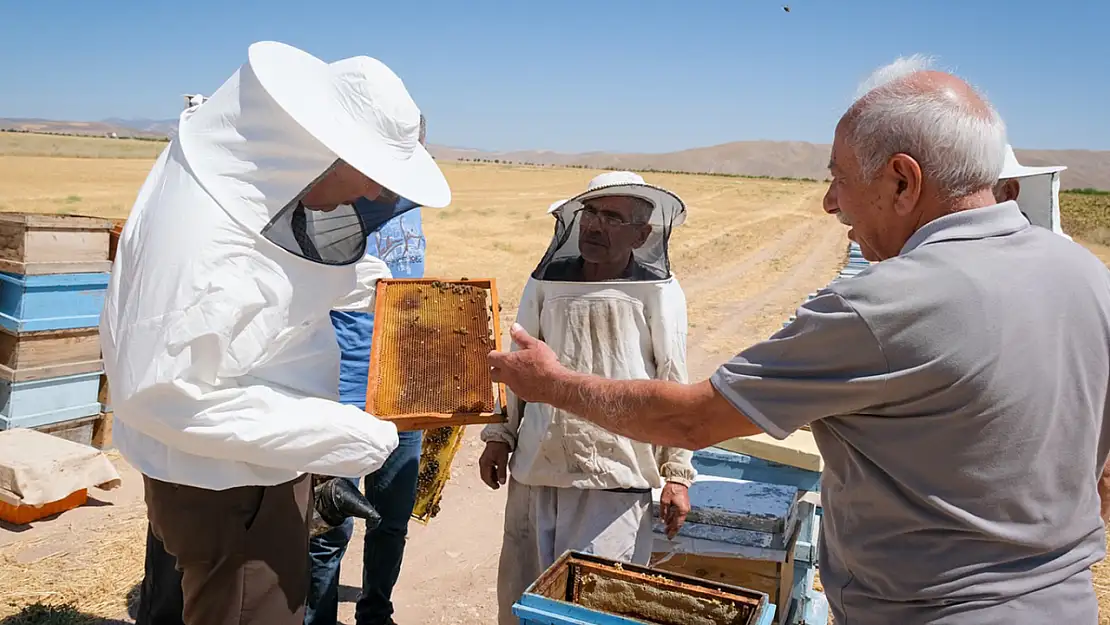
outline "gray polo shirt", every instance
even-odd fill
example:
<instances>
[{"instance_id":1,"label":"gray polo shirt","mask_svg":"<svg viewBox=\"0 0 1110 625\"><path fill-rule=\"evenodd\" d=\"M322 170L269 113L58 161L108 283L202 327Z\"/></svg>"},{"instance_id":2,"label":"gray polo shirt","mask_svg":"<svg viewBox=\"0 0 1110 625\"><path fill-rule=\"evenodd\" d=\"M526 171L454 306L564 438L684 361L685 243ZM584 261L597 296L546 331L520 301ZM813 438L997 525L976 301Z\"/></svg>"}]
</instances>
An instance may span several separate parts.
<instances>
[{"instance_id":1,"label":"gray polo shirt","mask_svg":"<svg viewBox=\"0 0 1110 625\"><path fill-rule=\"evenodd\" d=\"M897 257L875 264L855 277L835 283L799 309L796 320L768 340L747 349L717 371L711 380L717 390L768 434L780 438L809 423L826 464L822 479L824 518L819 571L838 625L990 624L1096 624L1097 605L1088 568L1105 554L1096 482L1110 445L1110 271L1082 247L1045 229L1030 226L1013 202L943 216L915 233Z\"/></svg>"}]
</instances>

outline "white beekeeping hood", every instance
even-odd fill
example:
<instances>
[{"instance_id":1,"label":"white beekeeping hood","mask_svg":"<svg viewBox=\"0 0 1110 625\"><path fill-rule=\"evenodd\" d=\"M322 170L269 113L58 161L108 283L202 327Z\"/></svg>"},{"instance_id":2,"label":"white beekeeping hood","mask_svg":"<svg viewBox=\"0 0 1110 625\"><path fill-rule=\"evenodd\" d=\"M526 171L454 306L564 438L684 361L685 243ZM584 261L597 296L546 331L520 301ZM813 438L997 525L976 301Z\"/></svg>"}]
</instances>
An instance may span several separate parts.
<instances>
[{"instance_id":1,"label":"white beekeeping hood","mask_svg":"<svg viewBox=\"0 0 1110 625\"><path fill-rule=\"evenodd\" d=\"M1022 165L1018 162L1011 146L1007 145L1004 166L999 180L1018 179L1020 183L1020 192L1017 202L1022 212L1026 214L1032 224L1046 228L1066 236L1062 229L1061 224L1059 201L1060 173L1068 168L1064 166L1031 167Z\"/></svg>"}]
</instances>

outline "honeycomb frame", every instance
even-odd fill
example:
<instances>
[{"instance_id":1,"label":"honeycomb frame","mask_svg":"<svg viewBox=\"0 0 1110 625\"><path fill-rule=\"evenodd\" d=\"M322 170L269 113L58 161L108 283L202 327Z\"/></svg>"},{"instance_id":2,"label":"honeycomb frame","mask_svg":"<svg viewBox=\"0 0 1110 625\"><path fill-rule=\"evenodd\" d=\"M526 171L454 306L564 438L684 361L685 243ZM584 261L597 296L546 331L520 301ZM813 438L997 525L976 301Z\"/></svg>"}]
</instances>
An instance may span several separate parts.
<instances>
[{"instance_id":1,"label":"honeycomb frame","mask_svg":"<svg viewBox=\"0 0 1110 625\"><path fill-rule=\"evenodd\" d=\"M423 437L417 484L417 493L411 518L426 526L439 512L443 491L451 475L451 466L455 456L461 446L466 426L446 426L441 428L426 430Z\"/></svg>"},{"instance_id":2,"label":"honeycomb frame","mask_svg":"<svg viewBox=\"0 0 1110 625\"><path fill-rule=\"evenodd\" d=\"M488 350L501 350L500 308L495 281L491 279L466 279L452 280L425 278L391 279L379 280L377 288L365 411L381 419L391 421L401 430L428 430L451 426L506 422L506 391L504 385L490 381L485 356ZM422 378L423 384L413 384L413 378Z\"/></svg>"}]
</instances>

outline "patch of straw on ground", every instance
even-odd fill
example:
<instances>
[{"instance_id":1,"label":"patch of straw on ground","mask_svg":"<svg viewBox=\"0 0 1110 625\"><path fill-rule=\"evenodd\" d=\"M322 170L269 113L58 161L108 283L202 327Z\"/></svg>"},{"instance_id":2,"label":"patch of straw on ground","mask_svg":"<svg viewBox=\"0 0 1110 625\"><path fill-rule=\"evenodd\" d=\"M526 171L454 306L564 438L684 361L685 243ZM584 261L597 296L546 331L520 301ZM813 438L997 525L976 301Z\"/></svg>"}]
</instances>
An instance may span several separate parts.
<instances>
[{"instance_id":1,"label":"patch of straw on ground","mask_svg":"<svg viewBox=\"0 0 1110 625\"><path fill-rule=\"evenodd\" d=\"M0 618L15 615L26 606L38 603L49 605L69 604L84 614L107 618L116 618L127 612L127 602L133 588L141 581L145 554L146 510L139 506L134 511L113 520L112 524L95 528L83 533L63 536L49 535L33 542L15 543L0 549Z\"/></svg>"}]
</instances>

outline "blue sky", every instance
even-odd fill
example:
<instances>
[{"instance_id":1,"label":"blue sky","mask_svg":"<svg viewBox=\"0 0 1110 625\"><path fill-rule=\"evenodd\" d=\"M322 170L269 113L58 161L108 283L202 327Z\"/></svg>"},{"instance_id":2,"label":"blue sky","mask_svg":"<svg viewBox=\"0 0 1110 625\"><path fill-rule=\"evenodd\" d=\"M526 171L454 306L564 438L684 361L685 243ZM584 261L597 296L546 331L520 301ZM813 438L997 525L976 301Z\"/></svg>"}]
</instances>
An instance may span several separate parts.
<instances>
[{"instance_id":1,"label":"blue sky","mask_svg":"<svg viewBox=\"0 0 1110 625\"><path fill-rule=\"evenodd\" d=\"M429 142L490 149L606 150L659 152L743 140L792 140L827 143L858 82L874 68L904 54L929 53L986 91L1008 123L1012 143L1019 148L1110 149L1110 3L1099 0L1040 2L1029 0L789 0L790 13L771 0L598 1L356 1L308 2L233 0L69 2L0 2L0 117L36 117L73 120L176 117L186 92L212 93L245 60L248 44L268 38L295 45L329 61L362 53L382 59L403 78L429 120Z\"/></svg>"}]
</instances>

